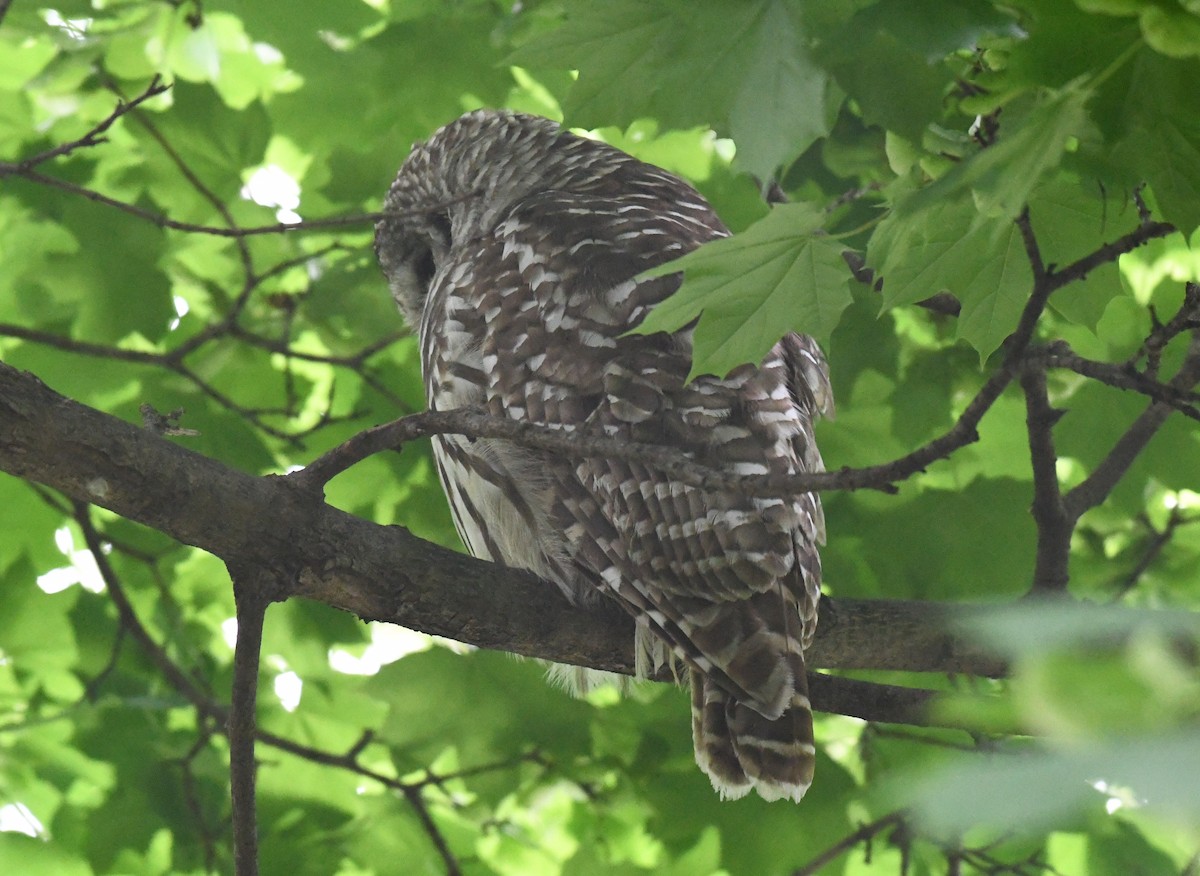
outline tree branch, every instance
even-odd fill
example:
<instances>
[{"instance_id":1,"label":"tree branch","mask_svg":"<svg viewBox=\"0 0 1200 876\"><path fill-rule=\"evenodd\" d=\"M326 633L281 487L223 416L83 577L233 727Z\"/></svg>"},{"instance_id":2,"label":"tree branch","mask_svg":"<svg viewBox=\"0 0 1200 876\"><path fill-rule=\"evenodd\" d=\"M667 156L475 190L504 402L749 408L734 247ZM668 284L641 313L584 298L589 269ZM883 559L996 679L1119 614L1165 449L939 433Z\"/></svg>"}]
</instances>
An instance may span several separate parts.
<instances>
[{"instance_id":1,"label":"tree branch","mask_svg":"<svg viewBox=\"0 0 1200 876\"><path fill-rule=\"evenodd\" d=\"M0 470L52 487L77 500L97 504L234 563L296 570L296 593L354 613L363 618L391 622L487 648L633 674L633 622L615 606L604 604L591 608L571 607L555 588L523 571L498 567L422 541L401 528L379 526L323 504L318 497L281 477L252 477L176 445L158 435L61 397L31 376L0 363ZM1006 667L949 631L953 619L970 615L970 609L927 602L824 600L818 634L809 655L811 666L833 668L867 668L1001 675ZM875 720L895 720L892 713L865 715Z\"/></svg>"},{"instance_id":2,"label":"tree branch","mask_svg":"<svg viewBox=\"0 0 1200 876\"><path fill-rule=\"evenodd\" d=\"M247 787L239 787L238 769L253 779L256 765L252 745L254 740L314 763L346 770L370 779L402 794L411 806L447 868L447 876L456 876L460 870L443 834L434 821L421 792L424 787L450 778L504 768L529 758L524 756L515 760L466 768L453 774L433 776L415 781L402 781L363 766L358 757L370 739L369 731L346 754L337 754L307 746L259 729L254 721L247 721L244 713L246 705L226 707L200 688L153 637L138 616L103 547L104 539L91 522L88 505L75 502L73 516L79 525L120 620L119 634L129 633L167 682L195 708L209 729L199 738L185 761L196 755L212 732L225 732L230 743L231 779L235 809L246 806L245 801L238 803L238 797L247 795ZM235 861L249 857L252 865L258 864L253 849L255 833L246 834L247 826L234 811ZM257 656L261 645L261 629L253 642L243 636L243 626L239 617L239 646ZM197 819L204 837L210 870L214 868L211 834L197 808ZM257 686L246 682L246 660L241 660L243 679L234 681L234 701L238 699L238 687L253 693ZM240 767L233 766L239 752L246 762ZM250 681L257 681L256 667Z\"/></svg>"},{"instance_id":3,"label":"tree branch","mask_svg":"<svg viewBox=\"0 0 1200 876\"><path fill-rule=\"evenodd\" d=\"M171 85L163 82L160 75L156 74L141 94L129 101L121 100L109 115L81 137L28 157L16 163L14 172L18 175L25 175L38 165L59 157L66 156L80 149L93 147L107 141L104 135L118 119L134 110L143 103L169 90Z\"/></svg>"},{"instance_id":4,"label":"tree branch","mask_svg":"<svg viewBox=\"0 0 1200 876\"><path fill-rule=\"evenodd\" d=\"M894 827L902 827L904 823L904 813L897 811L862 826L854 832L842 838L816 857L806 865L793 871L791 876L815 876L821 872L824 867L860 843L869 843L877 834Z\"/></svg>"},{"instance_id":5,"label":"tree branch","mask_svg":"<svg viewBox=\"0 0 1200 876\"><path fill-rule=\"evenodd\" d=\"M1076 520L1105 499L1174 410L1173 406L1154 400L1129 427L1106 457L1100 462L1086 479L1067 493L1063 500L1067 513ZM1200 379L1200 330L1192 338L1184 363L1169 384L1174 390L1183 391L1191 389Z\"/></svg>"},{"instance_id":6,"label":"tree branch","mask_svg":"<svg viewBox=\"0 0 1200 876\"><path fill-rule=\"evenodd\" d=\"M1114 388L1136 392L1156 401L1169 405L1175 410L1191 419L1200 420L1200 409L1196 406L1200 399L1198 393L1176 389L1168 384L1160 382L1137 370L1131 363L1115 364L1088 359L1075 353L1066 342L1058 341L1036 350L1031 350L1026 357L1026 363L1043 363L1046 368L1066 369Z\"/></svg>"},{"instance_id":7,"label":"tree branch","mask_svg":"<svg viewBox=\"0 0 1200 876\"><path fill-rule=\"evenodd\" d=\"M254 571L231 568L236 604L237 632L233 671L233 686L227 729L230 752L230 776L235 876L258 876L258 838L256 808L256 780L257 766L255 751L257 694L264 618L269 602L269 582L260 580L269 576Z\"/></svg>"},{"instance_id":8,"label":"tree branch","mask_svg":"<svg viewBox=\"0 0 1200 876\"><path fill-rule=\"evenodd\" d=\"M1033 475L1034 496L1031 511L1037 527L1037 546L1035 570L1032 589L1036 593L1060 592L1065 591L1069 577L1069 556L1073 523L1066 514L1058 481L1057 468L1058 456L1051 431L1064 412L1051 408L1048 399L1045 371L1029 365L1021 375L1021 384L1026 400L1026 419Z\"/></svg>"}]
</instances>

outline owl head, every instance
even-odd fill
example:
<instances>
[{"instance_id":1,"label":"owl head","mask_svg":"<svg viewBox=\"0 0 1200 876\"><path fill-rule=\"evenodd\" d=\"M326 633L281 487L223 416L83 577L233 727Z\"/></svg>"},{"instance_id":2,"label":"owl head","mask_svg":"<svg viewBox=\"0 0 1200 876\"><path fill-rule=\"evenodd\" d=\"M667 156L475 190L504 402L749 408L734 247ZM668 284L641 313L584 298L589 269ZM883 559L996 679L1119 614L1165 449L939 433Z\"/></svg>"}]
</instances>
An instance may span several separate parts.
<instances>
[{"instance_id":1,"label":"owl head","mask_svg":"<svg viewBox=\"0 0 1200 876\"><path fill-rule=\"evenodd\" d=\"M479 110L467 114L438 130L427 142L415 145L389 190L384 205L385 217L376 224L375 250L397 304L409 325L418 329L428 291L440 267L448 263L451 251L492 231L515 203L536 192L560 189L579 190L602 183L605 178L635 159L609 146L571 134L549 119L507 111Z\"/></svg>"}]
</instances>

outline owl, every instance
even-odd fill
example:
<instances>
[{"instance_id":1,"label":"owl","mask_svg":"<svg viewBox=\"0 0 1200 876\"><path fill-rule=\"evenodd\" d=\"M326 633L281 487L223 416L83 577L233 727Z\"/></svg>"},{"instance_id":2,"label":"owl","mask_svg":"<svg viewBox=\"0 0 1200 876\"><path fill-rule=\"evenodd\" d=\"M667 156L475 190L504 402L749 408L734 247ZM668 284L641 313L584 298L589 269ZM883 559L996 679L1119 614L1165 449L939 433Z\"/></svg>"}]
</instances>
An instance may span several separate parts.
<instances>
[{"instance_id":1,"label":"owl","mask_svg":"<svg viewBox=\"0 0 1200 876\"><path fill-rule=\"evenodd\" d=\"M815 417L833 412L825 357L811 337L785 336L758 365L691 379L692 330L630 335L652 308L680 287L680 274L645 279L642 273L729 232L702 196L680 178L600 142L571 134L546 118L482 109L464 115L412 149L388 193L375 238L376 252L399 311L416 334L429 409L484 408L493 416L537 423L567 433L674 447L682 458L739 475L785 475L824 469L812 430ZM815 756L804 657L817 621L825 522L817 494L767 499L689 485L622 455L571 458L502 441L447 435L433 439L434 458L461 539L473 556L536 573L578 604L611 597L634 618L639 672L671 665L689 681L696 760L722 797L801 798L811 783Z\"/></svg>"}]
</instances>

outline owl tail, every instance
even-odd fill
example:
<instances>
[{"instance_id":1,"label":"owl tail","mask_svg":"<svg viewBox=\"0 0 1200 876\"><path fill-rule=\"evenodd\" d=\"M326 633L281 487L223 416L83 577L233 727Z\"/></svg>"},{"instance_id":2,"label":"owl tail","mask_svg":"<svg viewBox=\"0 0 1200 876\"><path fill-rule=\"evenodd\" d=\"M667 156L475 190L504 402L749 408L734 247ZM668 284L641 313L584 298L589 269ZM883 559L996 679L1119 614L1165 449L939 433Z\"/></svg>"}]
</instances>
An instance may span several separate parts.
<instances>
[{"instance_id":1,"label":"owl tail","mask_svg":"<svg viewBox=\"0 0 1200 876\"><path fill-rule=\"evenodd\" d=\"M770 719L734 699L710 679L693 669L691 675L693 737L697 762L723 799L738 799L753 789L767 801L786 798L799 802L812 783L815 760L812 716L803 672L799 674L790 706L777 719Z\"/></svg>"}]
</instances>

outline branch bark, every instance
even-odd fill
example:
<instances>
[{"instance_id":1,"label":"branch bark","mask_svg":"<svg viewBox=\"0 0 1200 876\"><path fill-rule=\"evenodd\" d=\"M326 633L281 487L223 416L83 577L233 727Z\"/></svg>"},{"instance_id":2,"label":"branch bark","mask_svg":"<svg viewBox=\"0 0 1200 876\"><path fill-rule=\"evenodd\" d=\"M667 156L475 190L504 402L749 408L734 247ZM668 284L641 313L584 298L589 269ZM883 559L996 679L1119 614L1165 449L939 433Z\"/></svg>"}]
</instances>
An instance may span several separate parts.
<instances>
[{"instance_id":1,"label":"branch bark","mask_svg":"<svg viewBox=\"0 0 1200 876\"><path fill-rule=\"evenodd\" d=\"M632 621L614 605L572 606L551 585L523 571L498 567L417 539L401 527L377 525L324 504L319 495L280 476L253 477L177 445L159 435L60 396L35 377L0 363L0 470L59 491L77 501L96 504L240 566L284 570L299 594L369 619L390 622L486 648L631 674L634 666ZM882 669L994 676L1004 674L1004 664L950 632L954 621L972 613L969 607L907 601L827 599L809 661L811 666L840 669ZM888 721L878 713L863 716Z\"/></svg>"}]
</instances>

